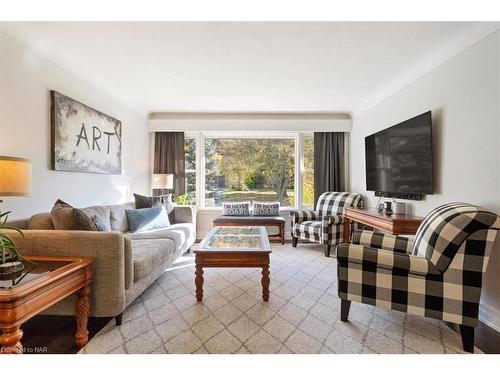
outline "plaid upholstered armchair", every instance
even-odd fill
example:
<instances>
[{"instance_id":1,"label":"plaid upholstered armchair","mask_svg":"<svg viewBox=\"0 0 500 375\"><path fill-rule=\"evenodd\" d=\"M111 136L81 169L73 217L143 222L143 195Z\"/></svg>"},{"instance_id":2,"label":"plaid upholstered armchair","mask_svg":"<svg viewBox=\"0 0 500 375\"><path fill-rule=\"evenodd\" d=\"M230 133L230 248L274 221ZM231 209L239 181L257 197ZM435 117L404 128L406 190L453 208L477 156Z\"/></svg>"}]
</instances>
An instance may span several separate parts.
<instances>
[{"instance_id":1,"label":"plaid upholstered armchair","mask_svg":"<svg viewBox=\"0 0 500 375\"><path fill-rule=\"evenodd\" d=\"M299 239L301 239L326 245L325 250L325 256L329 256L331 251L331 246L341 242L343 234L343 215L345 207L355 207L362 208L363 204L363 196L359 194L344 192L325 192L319 198L316 206L316 210L296 210L291 212L292 220L291 224L292 242L293 247L296 247Z\"/></svg>"},{"instance_id":2,"label":"plaid upholstered armchair","mask_svg":"<svg viewBox=\"0 0 500 375\"><path fill-rule=\"evenodd\" d=\"M430 212L422 222L413 240L403 237L365 231L353 231L351 244L341 244L338 248L338 293L341 300L341 321L347 321L351 301L359 302L459 324L464 350L472 353L474 345L474 328L477 324L483 273L486 269L492 245L500 226L500 218L496 215L476 206L464 203L450 203L439 207Z\"/></svg>"}]
</instances>

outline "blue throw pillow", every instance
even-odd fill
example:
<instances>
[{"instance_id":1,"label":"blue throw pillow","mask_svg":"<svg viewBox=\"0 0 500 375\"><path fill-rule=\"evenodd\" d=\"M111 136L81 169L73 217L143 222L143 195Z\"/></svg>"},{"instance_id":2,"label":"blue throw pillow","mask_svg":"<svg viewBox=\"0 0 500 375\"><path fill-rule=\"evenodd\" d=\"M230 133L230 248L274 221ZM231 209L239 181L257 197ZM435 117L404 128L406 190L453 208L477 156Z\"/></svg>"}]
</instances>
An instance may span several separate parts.
<instances>
[{"instance_id":1,"label":"blue throw pillow","mask_svg":"<svg viewBox=\"0 0 500 375\"><path fill-rule=\"evenodd\" d=\"M133 232L150 230L155 229L164 228L170 226L169 218L164 206L159 207L136 209L125 209L130 229Z\"/></svg>"}]
</instances>

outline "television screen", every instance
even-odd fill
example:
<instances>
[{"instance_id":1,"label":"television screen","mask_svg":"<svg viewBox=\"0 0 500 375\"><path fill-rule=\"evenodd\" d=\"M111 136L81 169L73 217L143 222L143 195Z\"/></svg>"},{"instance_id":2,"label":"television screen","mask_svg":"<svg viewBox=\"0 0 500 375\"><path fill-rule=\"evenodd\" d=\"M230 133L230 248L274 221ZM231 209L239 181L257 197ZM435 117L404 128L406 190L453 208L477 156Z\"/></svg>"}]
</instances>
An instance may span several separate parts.
<instances>
[{"instance_id":1,"label":"television screen","mask_svg":"<svg viewBox=\"0 0 500 375\"><path fill-rule=\"evenodd\" d=\"M389 193L402 193L433 194L432 128L431 121L431 113L430 111L369 136L365 137L366 179L367 190Z\"/></svg>"}]
</instances>

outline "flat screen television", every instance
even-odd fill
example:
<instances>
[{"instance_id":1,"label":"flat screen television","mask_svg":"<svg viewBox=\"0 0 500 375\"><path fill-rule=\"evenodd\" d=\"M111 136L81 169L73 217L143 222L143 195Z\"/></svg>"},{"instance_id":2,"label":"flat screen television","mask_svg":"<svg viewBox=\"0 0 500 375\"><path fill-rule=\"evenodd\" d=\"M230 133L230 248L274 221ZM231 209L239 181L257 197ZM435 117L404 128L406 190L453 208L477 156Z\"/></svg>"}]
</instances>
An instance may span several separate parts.
<instances>
[{"instance_id":1,"label":"flat screen television","mask_svg":"<svg viewBox=\"0 0 500 375\"><path fill-rule=\"evenodd\" d=\"M366 180L367 191L376 191L376 195L391 196L413 199L420 199L424 195L433 193L433 166L432 143L432 128L431 113L430 111L366 137L365 138Z\"/></svg>"}]
</instances>

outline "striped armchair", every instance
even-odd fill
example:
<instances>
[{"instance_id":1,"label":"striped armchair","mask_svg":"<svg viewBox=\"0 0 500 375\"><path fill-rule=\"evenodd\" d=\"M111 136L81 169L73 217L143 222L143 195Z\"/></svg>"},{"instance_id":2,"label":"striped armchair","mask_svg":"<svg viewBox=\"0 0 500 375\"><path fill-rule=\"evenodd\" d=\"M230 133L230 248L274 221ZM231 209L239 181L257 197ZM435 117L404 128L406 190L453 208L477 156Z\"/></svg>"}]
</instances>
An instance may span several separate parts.
<instances>
[{"instance_id":1,"label":"striped armchair","mask_svg":"<svg viewBox=\"0 0 500 375\"><path fill-rule=\"evenodd\" d=\"M325 256L330 256L331 246L341 242L343 234L343 215L345 206L363 208L363 196L359 194L346 192L325 192L319 198L316 206L316 210L299 210L291 211L292 221L291 219L292 246L296 247L299 239L310 241L326 245L325 250Z\"/></svg>"},{"instance_id":2,"label":"striped armchair","mask_svg":"<svg viewBox=\"0 0 500 375\"><path fill-rule=\"evenodd\" d=\"M367 231L353 231L351 244L341 244L338 248L338 293L341 300L341 321L347 321L351 301L358 302L433 318L459 324L465 351L473 352L474 343L474 328L477 324L483 273L486 269L492 245L500 227L500 217L479 207L464 203L449 203L436 208L427 215L419 227L414 240L403 237Z\"/></svg>"}]
</instances>

